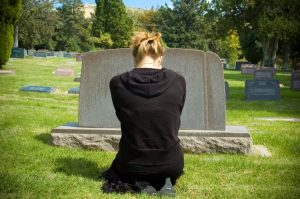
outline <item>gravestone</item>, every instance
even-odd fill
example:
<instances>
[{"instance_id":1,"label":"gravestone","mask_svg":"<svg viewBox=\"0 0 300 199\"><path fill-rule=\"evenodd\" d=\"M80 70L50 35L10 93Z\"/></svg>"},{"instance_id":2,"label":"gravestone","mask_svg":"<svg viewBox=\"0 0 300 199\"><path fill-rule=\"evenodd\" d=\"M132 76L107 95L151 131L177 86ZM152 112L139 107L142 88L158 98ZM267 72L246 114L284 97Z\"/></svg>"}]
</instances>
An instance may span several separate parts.
<instances>
[{"instance_id":1,"label":"gravestone","mask_svg":"<svg viewBox=\"0 0 300 199\"><path fill-rule=\"evenodd\" d=\"M293 90L295 90L300 91L300 70L296 71L293 71L291 74L290 88Z\"/></svg>"},{"instance_id":2,"label":"gravestone","mask_svg":"<svg viewBox=\"0 0 300 199\"><path fill-rule=\"evenodd\" d=\"M61 51L57 51L55 52L54 53L56 57L61 57L62 58L64 54L65 53L67 52Z\"/></svg>"},{"instance_id":3,"label":"gravestone","mask_svg":"<svg viewBox=\"0 0 300 199\"><path fill-rule=\"evenodd\" d=\"M279 81L277 80L246 80L245 85L246 100L279 100L280 98L280 92Z\"/></svg>"},{"instance_id":4,"label":"gravestone","mask_svg":"<svg viewBox=\"0 0 300 199\"><path fill-rule=\"evenodd\" d=\"M252 64L250 62L244 61L237 61L236 64L235 69L237 70L241 70L242 63L243 64Z\"/></svg>"},{"instance_id":5,"label":"gravestone","mask_svg":"<svg viewBox=\"0 0 300 199\"><path fill-rule=\"evenodd\" d=\"M30 56L34 56L34 52L36 52L36 50L34 49L29 49L28 52L29 57Z\"/></svg>"},{"instance_id":6,"label":"gravestone","mask_svg":"<svg viewBox=\"0 0 300 199\"><path fill-rule=\"evenodd\" d=\"M55 72L56 76L74 76L74 70L71 68L57 68Z\"/></svg>"},{"instance_id":7,"label":"gravestone","mask_svg":"<svg viewBox=\"0 0 300 199\"><path fill-rule=\"evenodd\" d=\"M76 54L76 61L82 61L82 55L80 54Z\"/></svg>"},{"instance_id":8,"label":"gravestone","mask_svg":"<svg viewBox=\"0 0 300 199\"><path fill-rule=\"evenodd\" d=\"M38 51L34 52L34 57L42 58L46 58L47 56L47 52L45 51Z\"/></svg>"},{"instance_id":9,"label":"gravestone","mask_svg":"<svg viewBox=\"0 0 300 199\"><path fill-rule=\"evenodd\" d=\"M15 73L15 71L13 70L0 70L0 75L14 75Z\"/></svg>"},{"instance_id":10,"label":"gravestone","mask_svg":"<svg viewBox=\"0 0 300 199\"><path fill-rule=\"evenodd\" d=\"M74 78L74 82L80 82L80 78L81 80L80 76L78 76Z\"/></svg>"},{"instance_id":11,"label":"gravestone","mask_svg":"<svg viewBox=\"0 0 300 199\"><path fill-rule=\"evenodd\" d=\"M80 90L80 88L79 87L75 87L68 90L69 95L70 94L79 94Z\"/></svg>"},{"instance_id":12,"label":"gravestone","mask_svg":"<svg viewBox=\"0 0 300 199\"><path fill-rule=\"evenodd\" d=\"M42 86L25 86L19 89L20 91L33 92L39 92L48 93L52 93L56 90L55 89L54 87Z\"/></svg>"},{"instance_id":13,"label":"gravestone","mask_svg":"<svg viewBox=\"0 0 300 199\"><path fill-rule=\"evenodd\" d=\"M66 58L72 58L72 54L70 53L63 53L63 57Z\"/></svg>"},{"instance_id":14,"label":"gravestone","mask_svg":"<svg viewBox=\"0 0 300 199\"><path fill-rule=\"evenodd\" d=\"M229 100L229 84L226 80L225 82L225 88L226 100Z\"/></svg>"},{"instance_id":15,"label":"gravestone","mask_svg":"<svg viewBox=\"0 0 300 199\"><path fill-rule=\"evenodd\" d=\"M254 80L255 79L259 79L266 80L273 79L274 73L273 71L264 69L259 69L255 71L253 75Z\"/></svg>"},{"instance_id":16,"label":"gravestone","mask_svg":"<svg viewBox=\"0 0 300 199\"><path fill-rule=\"evenodd\" d=\"M257 70L258 66L253 64L242 64L241 67L241 74L255 74L253 73Z\"/></svg>"},{"instance_id":17,"label":"gravestone","mask_svg":"<svg viewBox=\"0 0 300 199\"><path fill-rule=\"evenodd\" d=\"M170 48L166 50L164 57L164 67L171 69L179 73L185 77L187 86L186 101L181 117L181 126L179 132L182 147L185 152L197 153L201 153L205 152L210 153L216 152L227 153L250 153L252 144L250 135L245 127L235 126L225 126L225 117L226 103L225 86L222 65L218 56L211 52L205 52L197 50L183 49L172 49ZM106 150L118 150L118 144L120 137L120 124L116 116L111 100L109 86L109 82L112 77L116 75L133 69L134 64L132 54L132 49L116 49L112 50L107 50L85 54L82 58L83 62L81 72L81 76L79 100L79 123L74 124L70 123L53 129L51 133L52 139L52 143L57 146L79 147L86 148L96 148Z\"/></svg>"},{"instance_id":18,"label":"gravestone","mask_svg":"<svg viewBox=\"0 0 300 199\"><path fill-rule=\"evenodd\" d=\"M49 51L45 54L47 54L47 57L54 57L55 55L56 54L52 51Z\"/></svg>"},{"instance_id":19,"label":"gravestone","mask_svg":"<svg viewBox=\"0 0 300 199\"><path fill-rule=\"evenodd\" d=\"M13 47L11 51L11 58L25 58L26 52L26 50L22 48L19 48Z\"/></svg>"},{"instance_id":20,"label":"gravestone","mask_svg":"<svg viewBox=\"0 0 300 199\"><path fill-rule=\"evenodd\" d=\"M273 78L276 74L276 69L273 67L261 67L258 69L264 70L268 70L273 72Z\"/></svg>"}]
</instances>

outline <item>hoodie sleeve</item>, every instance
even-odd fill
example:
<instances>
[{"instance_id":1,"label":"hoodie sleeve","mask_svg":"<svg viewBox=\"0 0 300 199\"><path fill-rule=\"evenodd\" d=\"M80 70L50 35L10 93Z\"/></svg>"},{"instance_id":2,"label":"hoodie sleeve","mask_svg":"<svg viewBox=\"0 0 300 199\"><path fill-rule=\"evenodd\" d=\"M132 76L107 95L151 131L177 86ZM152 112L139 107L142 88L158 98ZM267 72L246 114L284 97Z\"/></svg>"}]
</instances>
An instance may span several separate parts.
<instances>
[{"instance_id":1,"label":"hoodie sleeve","mask_svg":"<svg viewBox=\"0 0 300 199\"><path fill-rule=\"evenodd\" d=\"M182 88L182 92L183 90L182 95L182 99L180 105L180 114L181 114L185 103L186 95L186 82L184 78L185 77L183 77L179 75L178 75L180 80L181 81L179 81L181 85L180 85Z\"/></svg>"},{"instance_id":2,"label":"hoodie sleeve","mask_svg":"<svg viewBox=\"0 0 300 199\"><path fill-rule=\"evenodd\" d=\"M117 85L119 78L119 76L114 76L110 81L109 85L110 89L111 96L113 105L115 110L116 115L118 118L119 120L119 111L117 99L116 92Z\"/></svg>"}]
</instances>

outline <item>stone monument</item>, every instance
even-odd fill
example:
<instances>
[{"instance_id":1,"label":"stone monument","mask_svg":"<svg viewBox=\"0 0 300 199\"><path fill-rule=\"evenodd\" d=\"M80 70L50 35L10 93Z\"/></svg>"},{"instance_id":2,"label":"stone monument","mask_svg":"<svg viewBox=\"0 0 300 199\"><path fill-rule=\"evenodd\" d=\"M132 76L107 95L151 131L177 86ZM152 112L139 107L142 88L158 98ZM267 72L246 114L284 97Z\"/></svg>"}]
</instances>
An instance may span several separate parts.
<instances>
[{"instance_id":1,"label":"stone monument","mask_svg":"<svg viewBox=\"0 0 300 199\"><path fill-rule=\"evenodd\" d=\"M254 64L242 64L241 67L241 74L254 74L254 73L258 68L258 66Z\"/></svg>"},{"instance_id":2,"label":"stone monument","mask_svg":"<svg viewBox=\"0 0 300 199\"><path fill-rule=\"evenodd\" d=\"M217 152L226 153L241 153L246 154L251 151L252 143L250 135L245 127L237 126L225 126L225 119L226 103L224 78L222 65L218 56L211 52L205 52L197 50L183 49L170 49L166 50L164 57L163 66L179 73L185 77L187 85L187 90L185 106L181 116L181 127L179 131L179 136L181 140L181 146L185 152L200 153L213 153ZM79 101L79 123L70 123L53 129L51 133L52 143L57 146L79 147L86 148L95 148L105 150L118 150L118 144L120 137L120 124L116 116L111 100L109 86L109 82L112 77L116 75L132 69L134 65L131 49L116 49L112 50L107 50L85 54L82 58L83 63L81 73Z\"/></svg>"},{"instance_id":3,"label":"stone monument","mask_svg":"<svg viewBox=\"0 0 300 199\"><path fill-rule=\"evenodd\" d=\"M300 91L300 70L296 70L298 71L293 71L291 74L291 78L290 87L293 91L294 90Z\"/></svg>"},{"instance_id":4,"label":"stone monument","mask_svg":"<svg viewBox=\"0 0 300 199\"><path fill-rule=\"evenodd\" d=\"M74 76L74 70L71 68L57 68L55 72L55 75L58 76Z\"/></svg>"},{"instance_id":5,"label":"stone monument","mask_svg":"<svg viewBox=\"0 0 300 199\"><path fill-rule=\"evenodd\" d=\"M11 58L25 58L25 57L27 54L26 50L22 48L13 47L11 50Z\"/></svg>"}]
</instances>

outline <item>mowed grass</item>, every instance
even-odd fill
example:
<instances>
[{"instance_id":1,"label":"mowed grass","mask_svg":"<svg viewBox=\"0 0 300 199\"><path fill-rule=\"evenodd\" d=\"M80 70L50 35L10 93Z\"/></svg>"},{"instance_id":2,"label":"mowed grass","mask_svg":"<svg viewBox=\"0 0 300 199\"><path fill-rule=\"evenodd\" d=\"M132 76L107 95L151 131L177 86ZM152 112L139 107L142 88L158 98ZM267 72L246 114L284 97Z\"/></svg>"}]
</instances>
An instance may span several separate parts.
<instances>
[{"instance_id":1,"label":"mowed grass","mask_svg":"<svg viewBox=\"0 0 300 199\"><path fill-rule=\"evenodd\" d=\"M36 59L28 58L10 60L4 69L15 69L16 75L0 76L0 198L157 198L145 195L123 194L103 194L100 189L104 179L99 178L101 172L108 168L115 156L115 152L93 151L55 147L51 145L50 135L51 129L65 123L78 121L78 95L67 94L67 90L80 84L73 81L73 77L57 77L53 73L57 67L64 66L74 68L76 74L80 72L81 62L77 62L73 59ZM227 125L242 125L247 127L251 133L254 144L266 146L273 155L269 158L251 156L215 154L185 154L185 175L180 178L176 187L176 198L300 198L300 122L275 122L258 120L257 118L264 117L300 118L300 92L296 92L289 89L290 74L279 72L275 77L281 82L281 101L245 101L244 87L246 79L252 79L250 75L241 75L239 71L226 70L224 75L230 86L230 99L227 103ZM52 86L58 89L54 94L20 92L19 88L26 85Z\"/></svg>"}]
</instances>

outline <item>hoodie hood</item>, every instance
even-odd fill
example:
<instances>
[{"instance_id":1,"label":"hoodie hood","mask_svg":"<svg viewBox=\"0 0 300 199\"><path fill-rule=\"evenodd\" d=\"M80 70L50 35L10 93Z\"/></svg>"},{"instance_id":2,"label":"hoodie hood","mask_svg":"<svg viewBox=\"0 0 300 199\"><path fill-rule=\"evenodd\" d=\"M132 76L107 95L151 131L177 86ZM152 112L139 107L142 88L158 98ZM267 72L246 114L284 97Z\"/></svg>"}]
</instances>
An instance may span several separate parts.
<instances>
[{"instance_id":1,"label":"hoodie hood","mask_svg":"<svg viewBox=\"0 0 300 199\"><path fill-rule=\"evenodd\" d=\"M121 80L125 87L135 94L141 96L148 98L155 97L160 95L166 91L172 84L176 78L176 73L170 70L163 68L164 69L142 68L134 68L134 69L128 72L124 73L120 76Z\"/></svg>"}]
</instances>

